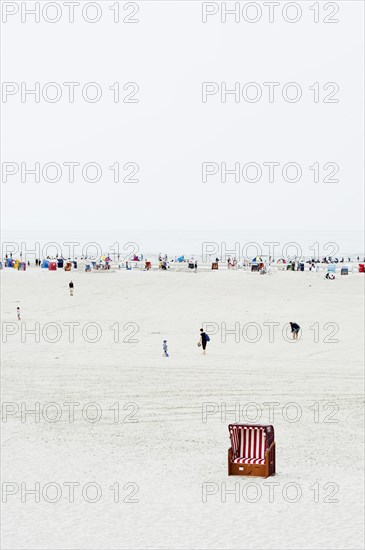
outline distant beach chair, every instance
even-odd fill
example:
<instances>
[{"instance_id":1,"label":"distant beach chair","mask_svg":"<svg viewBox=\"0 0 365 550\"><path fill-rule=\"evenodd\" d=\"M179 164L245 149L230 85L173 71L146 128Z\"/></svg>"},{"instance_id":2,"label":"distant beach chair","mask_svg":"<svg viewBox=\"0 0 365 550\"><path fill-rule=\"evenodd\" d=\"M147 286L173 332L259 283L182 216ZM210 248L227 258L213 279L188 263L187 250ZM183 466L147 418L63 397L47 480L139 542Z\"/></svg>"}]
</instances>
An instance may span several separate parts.
<instances>
[{"instance_id":1,"label":"distant beach chair","mask_svg":"<svg viewBox=\"0 0 365 550\"><path fill-rule=\"evenodd\" d=\"M271 425L230 424L228 426L231 443L231 447L228 451L228 475L241 475L267 477L275 474L276 470L275 445L274 427Z\"/></svg>"}]
</instances>

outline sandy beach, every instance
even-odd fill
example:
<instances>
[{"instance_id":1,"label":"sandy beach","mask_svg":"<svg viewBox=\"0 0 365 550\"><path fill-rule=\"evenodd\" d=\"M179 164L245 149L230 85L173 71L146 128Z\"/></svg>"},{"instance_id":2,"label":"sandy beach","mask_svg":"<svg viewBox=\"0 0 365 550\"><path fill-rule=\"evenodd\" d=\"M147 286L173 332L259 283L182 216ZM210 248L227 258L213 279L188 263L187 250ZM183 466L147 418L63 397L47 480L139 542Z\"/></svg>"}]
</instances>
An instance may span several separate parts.
<instances>
[{"instance_id":1,"label":"sandy beach","mask_svg":"<svg viewBox=\"0 0 365 550\"><path fill-rule=\"evenodd\" d=\"M1 289L2 505L0 546L6 550L363 550L364 546L364 285L365 279L364 198L364 2L352 0L321 1L53 0L0 1L1 60Z\"/></svg>"},{"instance_id":2,"label":"sandy beach","mask_svg":"<svg viewBox=\"0 0 365 550\"><path fill-rule=\"evenodd\" d=\"M363 483L362 426L362 395L363 273L354 273L325 281L323 272L276 272L268 276L243 271L165 272L160 271L56 272L33 268L23 272L5 268L1 273L3 292L3 482L8 482L3 541L7 549L119 548L208 548L359 549L363 544L361 487ZM227 476L228 423L244 421L274 425L277 450L277 474L267 479ZM211 336L205 357L198 346L199 329L204 325ZM302 328L299 342L293 342L286 326L289 321L297 321ZM162 340L167 339L170 358L162 357ZM39 502L27 490L34 489L39 482ZM74 297L69 295L68 280L75 282ZM21 321L16 321L16 306L21 308ZM70 494L71 484L74 488L73 503Z\"/></svg>"}]
</instances>

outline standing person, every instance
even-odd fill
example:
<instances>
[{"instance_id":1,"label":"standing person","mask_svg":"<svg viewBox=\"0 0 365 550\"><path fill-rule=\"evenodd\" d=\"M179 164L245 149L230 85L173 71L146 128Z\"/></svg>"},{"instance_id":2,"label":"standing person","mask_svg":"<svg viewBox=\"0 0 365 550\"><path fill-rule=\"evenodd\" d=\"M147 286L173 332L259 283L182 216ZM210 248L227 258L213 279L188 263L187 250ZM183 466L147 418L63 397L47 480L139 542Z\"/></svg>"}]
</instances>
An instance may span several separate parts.
<instances>
[{"instance_id":1,"label":"standing person","mask_svg":"<svg viewBox=\"0 0 365 550\"><path fill-rule=\"evenodd\" d=\"M169 357L167 344L167 340L164 340L163 343L163 357Z\"/></svg>"},{"instance_id":2,"label":"standing person","mask_svg":"<svg viewBox=\"0 0 365 550\"><path fill-rule=\"evenodd\" d=\"M296 323L290 322L291 330L292 335L294 340L298 340L298 336L300 328L300 326Z\"/></svg>"},{"instance_id":3,"label":"standing person","mask_svg":"<svg viewBox=\"0 0 365 550\"><path fill-rule=\"evenodd\" d=\"M197 261L195 261L194 266L194 272L197 273L197 268L198 266Z\"/></svg>"},{"instance_id":4,"label":"standing person","mask_svg":"<svg viewBox=\"0 0 365 550\"><path fill-rule=\"evenodd\" d=\"M69 284L70 296L73 296L74 285L72 281L71 280Z\"/></svg>"},{"instance_id":5,"label":"standing person","mask_svg":"<svg viewBox=\"0 0 365 550\"><path fill-rule=\"evenodd\" d=\"M201 346L203 350L202 354L206 355L206 345L209 340L210 342L210 338L209 335L204 332L204 331L202 327L200 330L200 339L198 343L199 348Z\"/></svg>"},{"instance_id":6,"label":"standing person","mask_svg":"<svg viewBox=\"0 0 365 550\"><path fill-rule=\"evenodd\" d=\"M20 311L20 307L17 307L17 320L19 321L21 320Z\"/></svg>"}]
</instances>

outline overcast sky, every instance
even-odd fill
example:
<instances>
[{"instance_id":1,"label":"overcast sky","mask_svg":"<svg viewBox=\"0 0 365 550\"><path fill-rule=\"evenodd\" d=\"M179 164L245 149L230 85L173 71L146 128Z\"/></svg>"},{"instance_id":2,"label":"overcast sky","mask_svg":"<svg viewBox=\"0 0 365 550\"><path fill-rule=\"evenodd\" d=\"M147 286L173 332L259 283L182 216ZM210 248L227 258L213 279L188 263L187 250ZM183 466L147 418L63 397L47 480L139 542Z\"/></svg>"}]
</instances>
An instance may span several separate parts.
<instances>
[{"instance_id":1,"label":"overcast sky","mask_svg":"<svg viewBox=\"0 0 365 550\"><path fill-rule=\"evenodd\" d=\"M243 230L268 229L274 231L360 230L362 226L363 192L363 2L357 1L336 2L339 11L335 15L320 2L319 23L314 23L313 2L298 2L302 13L297 23L285 22L282 12L285 2L281 2L272 24L262 2L255 2L262 10L261 19L254 24L228 15L226 24L221 21L221 3L213 3L205 10L220 10L202 22L202 3L190 1L162 2L144 1L121 6L120 17L136 19L139 23L113 22L112 2L100 2L101 20L89 24L75 7L75 23L68 23L69 13L60 1L58 14L50 8L37 24L31 15L22 23L21 9L2 24L2 77L3 83L2 105L2 224L7 236L14 230L53 233L67 227L67 231L148 230L208 229ZM39 81L40 103L28 94L22 103L21 90L34 88ZM230 90L238 83L239 97L227 95L225 104L221 98L223 81ZM40 183L24 171L40 163ZM74 103L69 102L69 89L63 82L76 82ZM118 82L120 95L139 102L113 102ZM238 182L232 174L222 177L222 167L239 169ZM91 100L101 90L101 100L94 103L82 98L82 90ZM210 83L205 103L202 99L203 82ZM115 182L118 164L120 177L138 181ZM74 182L70 181L70 162L75 162ZM44 20L60 15L60 21L52 24ZM61 90L62 96L58 102L49 101ZM323 24L324 16L340 22ZM86 15L91 19L98 15L90 9ZM284 16L294 19L295 13L289 10ZM63 175L54 168L50 163L59 164ZM268 100L270 88L274 95L273 103ZM300 89L301 99L291 102ZM253 20L254 10L244 14ZM58 87L46 86L49 82L58 82ZM251 102L260 92L261 100ZM99 86L84 86L93 81Z\"/></svg>"}]
</instances>

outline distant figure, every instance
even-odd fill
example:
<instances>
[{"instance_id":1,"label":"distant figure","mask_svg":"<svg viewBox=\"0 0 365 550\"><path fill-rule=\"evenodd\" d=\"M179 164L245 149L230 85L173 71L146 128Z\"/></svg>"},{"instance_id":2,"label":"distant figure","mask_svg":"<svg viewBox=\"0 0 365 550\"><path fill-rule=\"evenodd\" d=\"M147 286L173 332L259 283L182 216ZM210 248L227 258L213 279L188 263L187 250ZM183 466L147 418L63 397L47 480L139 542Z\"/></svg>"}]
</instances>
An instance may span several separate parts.
<instances>
[{"instance_id":1,"label":"distant figure","mask_svg":"<svg viewBox=\"0 0 365 550\"><path fill-rule=\"evenodd\" d=\"M164 340L163 343L163 356L165 357L169 357L167 344L167 340Z\"/></svg>"},{"instance_id":2,"label":"distant figure","mask_svg":"<svg viewBox=\"0 0 365 550\"><path fill-rule=\"evenodd\" d=\"M20 307L17 307L17 318L20 322L21 319L20 312Z\"/></svg>"},{"instance_id":3,"label":"distant figure","mask_svg":"<svg viewBox=\"0 0 365 550\"><path fill-rule=\"evenodd\" d=\"M290 322L291 330L292 335L294 340L298 340L298 336L300 328L300 326L296 323Z\"/></svg>"},{"instance_id":4,"label":"distant figure","mask_svg":"<svg viewBox=\"0 0 365 550\"><path fill-rule=\"evenodd\" d=\"M194 266L194 272L197 273L197 264L198 266L197 261L195 261Z\"/></svg>"},{"instance_id":5,"label":"distant figure","mask_svg":"<svg viewBox=\"0 0 365 550\"><path fill-rule=\"evenodd\" d=\"M70 296L73 296L74 285L72 281L70 281L69 286L70 292Z\"/></svg>"},{"instance_id":6,"label":"distant figure","mask_svg":"<svg viewBox=\"0 0 365 550\"><path fill-rule=\"evenodd\" d=\"M203 351L202 354L206 355L206 346L208 341L210 341L210 338L204 331L202 327L200 330L200 339L197 346L202 347Z\"/></svg>"}]
</instances>

